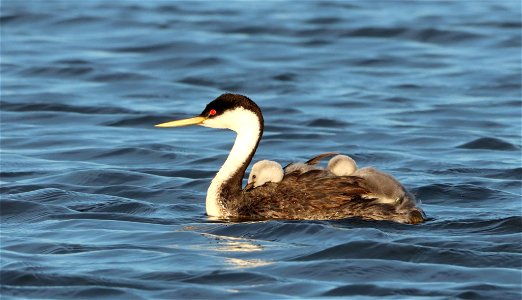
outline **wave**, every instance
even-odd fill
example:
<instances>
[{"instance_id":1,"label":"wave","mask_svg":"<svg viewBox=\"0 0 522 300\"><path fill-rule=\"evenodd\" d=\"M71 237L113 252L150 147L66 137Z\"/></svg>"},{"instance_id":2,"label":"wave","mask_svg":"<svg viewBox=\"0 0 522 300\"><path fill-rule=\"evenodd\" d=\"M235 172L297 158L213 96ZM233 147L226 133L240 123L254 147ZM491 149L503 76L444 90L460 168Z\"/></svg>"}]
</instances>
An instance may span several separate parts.
<instances>
[{"instance_id":1,"label":"wave","mask_svg":"<svg viewBox=\"0 0 522 300\"><path fill-rule=\"evenodd\" d=\"M140 81L147 80L155 78L154 77L140 73L132 72L114 72L112 73L107 73L91 76L90 79L94 81L106 82L121 81Z\"/></svg>"},{"instance_id":2,"label":"wave","mask_svg":"<svg viewBox=\"0 0 522 300\"><path fill-rule=\"evenodd\" d=\"M458 148L469 149L485 149L490 150L507 151L511 151L520 150L520 147L505 141L498 138L486 137L482 137L484 138L479 138L469 142L463 144L458 146Z\"/></svg>"},{"instance_id":3,"label":"wave","mask_svg":"<svg viewBox=\"0 0 522 300\"><path fill-rule=\"evenodd\" d=\"M433 27L417 29L418 28L404 27L362 27L346 31L348 32L340 34L340 37L375 38L381 38L385 39L400 38L426 43L442 44L455 43L461 43L470 40L477 40L483 36L480 34L470 32L455 30L440 29Z\"/></svg>"},{"instance_id":4,"label":"wave","mask_svg":"<svg viewBox=\"0 0 522 300\"><path fill-rule=\"evenodd\" d=\"M343 121L335 119L322 118L319 118L308 121L307 121L302 125L314 127L337 128L342 128L346 127L351 124L350 123Z\"/></svg>"},{"instance_id":5,"label":"wave","mask_svg":"<svg viewBox=\"0 0 522 300\"><path fill-rule=\"evenodd\" d=\"M465 249L456 249L436 247L431 247L391 242L369 241L354 241L335 246L310 254L303 255L292 259L292 261L311 261L329 259L378 259L385 258L388 260L395 260L413 262L417 262L454 265L472 267L493 267L522 268L521 256L519 254L501 253L503 254L496 253L495 256L486 256L483 252Z\"/></svg>"},{"instance_id":6,"label":"wave","mask_svg":"<svg viewBox=\"0 0 522 300\"><path fill-rule=\"evenodd\" d=\"M3 110L9 111L20 112L46 111L59 112L68 112L84 114L124 114L135 113L132 111L124 108L118 107L102 106L104 107L96 106L81 106L58 103L15 103L11 102L1 101L0 104Z\"/></svg>"},{"instance_id":7,"label":"wave","mask_svg":"<svg viewBox=\"0 0 522 300\"><path fill-rule=\"evenodd\" d=\"M3 223L14 223L37 222L48 218L52 215L72 212L72 210L56 205L42 204L29 201L19 200L13 200L3 199L0 203L0 214Z\"/></svg>"},{"instance_id":8,"label":"wave","mask_svg":"<svg viewBox=\"0 0 522 300\"><path fill-rule=\"evenodd\" d=\"M432 228L452 230L464 230L475 233L494 234L503 234L507 235L511 234L515 234L514 239L520 239L519 235L522 222L522 216L509 216L504 218L492 219L468 219L447 221L447 220L432 223Z\"/></svg>"},{"instance_id":9,"label":"wave","mask_svg":"<svg viewBox=\"0 0 522 300\"><path fill-rule=\"evenodd\" d=\"M65 77L71 77L69 76L77 77L94 73L96 68L89 66L66 66L62 67L54 66L46 66L44 67L30 67L22 70L21 73L24 75L42 76Z\"/></svg>"},{"instance_id":10,"label":"wave","mask_svg":"<svg viewBox=\"0 0 522 300\"><path fill-rule=\"evenodd\" d=\"M168 43L157 43L149 45L124 47L111 48L108 50L115 52L121 52L126 53L124 52L139 53L152 53L166 51L173 51L180 47L180 46L184 46L183 43L174 42L170 42Z\"/></svg>"},{"instance_id":11,"label":"wave","mask_svg":"<svg viewBox=\"0 0 522 300\"><path fill-rule=\"evenodd\" d=\"M403 287L391 286L384 284L358 283L360 284L350 284L332 289L322 294L322 296L336 297L345 296L385 297L391 295L395 295L401 297L434 297L474 299L485 299L494 298L501 294L507 299L516 299L520 294L512 291L513 287L493 284L451 284L443 289L438 286L423 285L422 287L416 284L408 285Z\"/></svg>"}]
</instances>

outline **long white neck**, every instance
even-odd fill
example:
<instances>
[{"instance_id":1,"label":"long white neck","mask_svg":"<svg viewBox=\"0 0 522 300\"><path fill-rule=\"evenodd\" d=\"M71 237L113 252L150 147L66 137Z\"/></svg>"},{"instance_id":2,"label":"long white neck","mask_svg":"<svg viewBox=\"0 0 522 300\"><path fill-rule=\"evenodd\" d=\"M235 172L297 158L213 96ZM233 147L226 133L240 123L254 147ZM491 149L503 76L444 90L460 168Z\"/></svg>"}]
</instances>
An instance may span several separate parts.
<instances>
[{"instance_id":1,"label":"long white neck","mask_svg":"<svg viewBox=\"0 0 522 300\"><path fill-rule=\"evenodd\" d=\"M238 196L242 189L242 180L245 172L254 154L262 134L261 125L256 115L250 111L241 109L231 112L227 119L226 128L236 131L237 135L233 146L226 160L212 181L208 189L206 199L206 212L208 216L221 217L228 217L225 203L226 201Z\"/></svg>"}]
</instances>

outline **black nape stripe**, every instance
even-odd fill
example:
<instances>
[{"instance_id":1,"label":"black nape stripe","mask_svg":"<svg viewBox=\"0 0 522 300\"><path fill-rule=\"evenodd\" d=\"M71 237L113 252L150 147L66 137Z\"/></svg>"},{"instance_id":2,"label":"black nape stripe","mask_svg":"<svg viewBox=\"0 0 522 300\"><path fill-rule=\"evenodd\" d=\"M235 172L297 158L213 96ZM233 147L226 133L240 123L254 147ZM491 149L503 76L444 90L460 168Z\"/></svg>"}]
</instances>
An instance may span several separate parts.
<instances>
[{"instance_id":1,"label":"black nape stripe","mask_svg":"<svg viewBox=\"0 0 522 300\"><path fill-rule=\"evenodd\" d=\"M239 107L246 109L255 113L259 119L261 123L261 127L265 126L261 110L257 104L247 97L239 94L226 93L221 95L207 105L200 115L200 116L205 117L209 117L210 113L212 109L216 110L216 114L210 117L214 117L218 116L222 114L228 110L232 110Z\"/></svg>"}]
</instances>

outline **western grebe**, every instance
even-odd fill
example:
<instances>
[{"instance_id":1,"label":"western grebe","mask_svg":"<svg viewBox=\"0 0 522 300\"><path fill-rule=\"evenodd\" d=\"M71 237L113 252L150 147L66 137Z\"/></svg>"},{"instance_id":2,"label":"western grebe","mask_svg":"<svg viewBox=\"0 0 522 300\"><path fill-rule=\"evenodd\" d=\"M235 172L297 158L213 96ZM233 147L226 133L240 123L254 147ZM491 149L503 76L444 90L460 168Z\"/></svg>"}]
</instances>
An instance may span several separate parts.
<instances>
[{"instance_id":1,"label":"western grebe","mask_svg":"<svg viewBox=\"0 0 522 300\"><path fill-rule=\"evenodd\" d=\"M248 179L247 186L244 188L247 190L251 188L255 188L263 185L268 182L272 182L276 183L281 182L284 176L283 169L280 164L274 161L266 160L262 160L255 163L252 168L251 172Z\"/></svg>"},{"instance_id":2,"label":"western grebe","mask_svg":"<svg viewBox=\"0 0 522 300\"><path fill-rule=\"evenodd\" d=\"M373 194L376 195L381 203L390 203L399 205L405 202L411 202L417 204L417 201L413 195L407 191L403 185L391 175L371 167L366 167L364 168L358 169L350 176L356 176L365 179L365 187L372 191Z\"/></svg>"},{"instance_id":3,"label":"western grebe","mask_svg":"<svg viewBox=\"0 0 522 300\"><path fill-rule=\"evenodd\" d=\"M405 223L419 223L424 221L424 213L412 202L405 201L399 206L374 201L375 197L364 185L364 179L351 176L315 176L313 172L307 172L308 176L286 176L280 183L269 183L251 190L242 190L242 181L245 171L252 159L263 133L264 121L260 108L249 98L236 94L224 94L209 103L200 115L192 118L158 124L157 127L174 127L194 125L233 130L238 134L229 155L209 186L206 199L206 214L213 217L246 220L283 219L340 219L352 217L374 220L387 220Z\"/></svg>"},{"instance_id":4,"label":"western grebe","mask_svg":"<svg viewBox=\"0 0 522 300\"><path fill-rule=\"evenodd\" d=\"M335 156L329 160L327 167L328 171L332 172L334 175L339 176L349 176L353 174L357 169L358 168L356 163L351 157L344 155L337 155Z\"/></svg>"}]
</instances>

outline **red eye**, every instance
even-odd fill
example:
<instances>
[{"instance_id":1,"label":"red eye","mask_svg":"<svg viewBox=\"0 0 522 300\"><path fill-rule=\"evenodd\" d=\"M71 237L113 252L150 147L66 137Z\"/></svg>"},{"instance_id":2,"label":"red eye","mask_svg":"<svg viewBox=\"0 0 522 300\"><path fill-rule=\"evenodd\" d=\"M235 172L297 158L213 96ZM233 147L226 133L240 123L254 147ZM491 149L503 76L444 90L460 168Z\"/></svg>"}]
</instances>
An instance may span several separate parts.
<instances>
[{"instance_id":1,"label":"red eye","mask_svg":"<svg viewBox=\"0 0 522 300\"><path fill-rule=\"evenodd\" d=\"M211 109L209 113L210 117L211 116L217 115L215 114L217 113L215 109Z\"/></svg>"}]
</instances>

